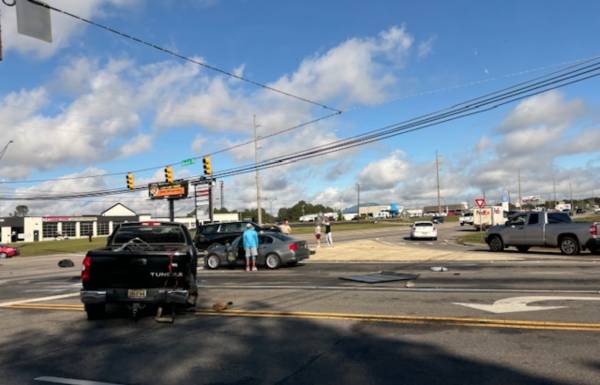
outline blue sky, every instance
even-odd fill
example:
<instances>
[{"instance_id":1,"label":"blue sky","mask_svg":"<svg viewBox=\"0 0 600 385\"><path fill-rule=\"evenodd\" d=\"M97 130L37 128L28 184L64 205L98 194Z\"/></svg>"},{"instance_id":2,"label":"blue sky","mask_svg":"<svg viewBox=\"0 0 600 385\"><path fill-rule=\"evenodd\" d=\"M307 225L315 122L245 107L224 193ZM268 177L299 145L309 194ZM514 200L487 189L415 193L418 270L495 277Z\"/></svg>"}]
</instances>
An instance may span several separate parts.
<instances>
[{"instance_id":1,"label":"blue sky","mask_svg":"<svg viewBox=\"0 0 600 385\"><path fill-rule=\"evenodd\" d=\"M344 110L342 116L261 143L260 156L275 156L400 121L548 72L568 63L600 54L599 3L592 1L580 2L578 8L559 1L454 2L424 1L417 4L386 1L305 2L209 0L198 1L90 0L56 0L49 3L252 79L280 87ZM317 117L324 111L249 86L53 13L54 43L49 44L16 35L13 9L1 5L5 52L0 68L0 130L3 138L16 140L0 164L2 180L11 181L120 172L178 161L251 138L252 113L256 113L261 135ZM570 181L580 197L599 190L600 144L597 88L600 80L592 80L474 117L441 125L324 159L315 160L263 173L265 196L275 199L274 208L304 199L343 207L354 202L354 183L363 184L365 200L416 206L434 202L434 153L438 150L442 160L442 193L446 202L468 201L485 191L492 199L516 188L516 168L523 170L525 195L548 195L555 177L560 195L566 193ZM118 199L137 209L162 212L163 206L147 201L142 193L120 197L58 203L28 203L39 214L93 212ZM57 182L5 184L0 189L4 194L34 194L39 191L77 191L125 185L123 176ZM226 206L240 208L254 205L253 177L248 175L226 179ZM252 147L213 157L215 171L253 161ZM162 170L135 175L139 184L162 178ZM176 169L176 177L200 174L200 165ZM3 211L10 210L16 201L2 204Z\"/></svg>"}]
</instances>

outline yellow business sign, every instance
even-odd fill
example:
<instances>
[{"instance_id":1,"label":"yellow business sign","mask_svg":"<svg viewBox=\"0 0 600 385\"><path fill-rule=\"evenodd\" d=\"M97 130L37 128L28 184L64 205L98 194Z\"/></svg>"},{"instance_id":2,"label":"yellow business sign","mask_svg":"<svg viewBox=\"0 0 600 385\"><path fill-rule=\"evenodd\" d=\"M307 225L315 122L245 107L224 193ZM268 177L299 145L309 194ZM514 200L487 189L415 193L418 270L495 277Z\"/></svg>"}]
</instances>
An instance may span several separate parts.
<instances>
[{"instance_id":1,"label":"yellow business sign","mask_svg":"<svg viewBox=\"0 0 600 385\"><path fill-rule=\"evenodd\" d=\"M172 183L158 182L160 183L150 183L148 188L149 194L150 199L162 199L166 198L177 199L186 198L188 195L188 181L176 181Z\"/></svg>"}]
</instances>

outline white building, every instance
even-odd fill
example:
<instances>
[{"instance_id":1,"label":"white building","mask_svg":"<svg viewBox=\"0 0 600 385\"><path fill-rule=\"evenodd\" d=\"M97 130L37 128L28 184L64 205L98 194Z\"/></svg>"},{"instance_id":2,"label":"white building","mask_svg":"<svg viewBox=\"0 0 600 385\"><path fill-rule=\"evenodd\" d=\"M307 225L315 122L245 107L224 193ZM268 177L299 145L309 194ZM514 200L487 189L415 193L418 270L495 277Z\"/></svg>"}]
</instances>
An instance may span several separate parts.
<instances>
[{"instance_id":1,"label":"white building","mask_svg":"<svg viewBox=\"0 0 600 385\"><path fill-rule=\"evenodd\" d=\"M0 243L8 243L20 241L31 242L69 238L84 238L90 235L94 237L101 236L108 236L116 226L122 223L153 220L162 221L169 221L169 218L154 218L149 214L138 214L121 203L117 203L98 215L64 216L33 216L0 218ZM239 214L234 213L214 214L215 222L239 221ZM190 229L196 229L195 217L176 217L174 222L183 223Z\"/></svg>"}]
</instances>

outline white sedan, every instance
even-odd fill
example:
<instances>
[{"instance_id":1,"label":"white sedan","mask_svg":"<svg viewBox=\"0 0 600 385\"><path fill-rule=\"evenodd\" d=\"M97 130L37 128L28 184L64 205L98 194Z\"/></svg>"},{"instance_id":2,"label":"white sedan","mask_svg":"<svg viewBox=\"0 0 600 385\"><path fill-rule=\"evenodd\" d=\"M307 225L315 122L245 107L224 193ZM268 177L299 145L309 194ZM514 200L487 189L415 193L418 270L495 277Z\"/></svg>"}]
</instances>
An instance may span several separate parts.
<instances>
[{"instance_id":1,"label":"white sedan","mask_svg":"<svg viewBox=\"0 0 600 385\"><path fill-rule=\"evenodd\" d=\"M437 228L432 221L419 221L414 223L411 227L410 236L411 239L428 239L437 240Z\"/></svg>"}]
</instances>

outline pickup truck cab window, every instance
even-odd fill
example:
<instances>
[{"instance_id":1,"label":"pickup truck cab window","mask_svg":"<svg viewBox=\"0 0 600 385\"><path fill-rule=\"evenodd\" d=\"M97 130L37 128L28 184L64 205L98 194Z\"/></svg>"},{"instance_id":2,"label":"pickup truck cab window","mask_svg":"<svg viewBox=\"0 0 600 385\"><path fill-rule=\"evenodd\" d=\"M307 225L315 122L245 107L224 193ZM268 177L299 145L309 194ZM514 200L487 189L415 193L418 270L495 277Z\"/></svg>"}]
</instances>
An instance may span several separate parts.
<instances>
[{"instance_id":1,"label":"pickup truck cab window","mask_svg":"<svg viewBox=\"0 0 600 385\"><path fill-rule=\"evenodd\" d=\"M571 219L568 214L562 213L549 213L548 216L548 222L549 224L568 223L572 223Z\"/></svg>"},{"instance_id":2,"label":"pickup truck cab window","mask_svg":"<svg viewBox=\"0 0 600 385\"><path fill-rule=\"evenodd\" d=\"M526 222L527 214L522 214L512 217L507 223L507 225L514 226L523 226Z\"/></svg>"},{"instance_id":3,"label":"pickup truck cab window","mask_svg":"<svg viewBox=\"0 0 600 385\"><path fill-rule=\"evenodd\" d=\"M135 238L138 238L147 243L172 244L186 244L186 239L184 234L180 227L176 226L150 226L138 225L136 226L121 226L114 235L112 242L114 244L123 244Z\"/></svg>"},{"instance_id":4,"label":"pickup truck cab window","mask_svg":"<svg viewBox=\"0 0 600 385\"><path fill-rule=\"evenodd\" d=\"M534 225L539 223L539 214L537 213L530 213L529 216L528 224L530 225Z\"/></svg>"}]
</instances>

